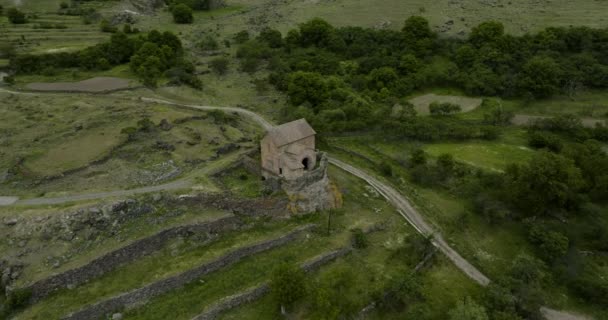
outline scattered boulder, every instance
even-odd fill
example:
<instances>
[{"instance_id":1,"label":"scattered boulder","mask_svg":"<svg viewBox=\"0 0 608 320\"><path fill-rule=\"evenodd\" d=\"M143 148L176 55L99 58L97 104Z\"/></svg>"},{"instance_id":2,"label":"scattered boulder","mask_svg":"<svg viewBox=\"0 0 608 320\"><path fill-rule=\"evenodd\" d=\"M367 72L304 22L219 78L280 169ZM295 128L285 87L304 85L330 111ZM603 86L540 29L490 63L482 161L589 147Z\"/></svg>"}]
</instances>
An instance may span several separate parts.
<instances>
[{"instance_id":1,"label":"scattered boulder","mask_svg":"<svg viewBox=\"0 0 608 320\"><path fill-rule=\"evenodd\" d=\"M135 24L137 21L136 15L139 13L133 12L134 11L125 10L114 15L110 20L111 25L116 26L116 25L127 24Z\"/></svg>"},{"instance_id":2,"label":"scattered boulder","mask_svg":"<svg viewBox=\"0 0 608 320\"><path fill-rule=\"evenodd\" d=\"M4 224L7 226L13 226L17 224L18 223L18 219L16 218L5 218L4 220Z\"/></svg>"},{"instance_id":3,"label":"scattered boulder","mask_svg":"<svg viewBox=\"0 0 608 320\"><path fill-rule=\"evenodd\" d=\"M131 4L138 10L144 13L148 14L152 14L157 9L165 5L164 0L130 0Z\"/></svg>"},{"instance_id":4,"label":"scattered boulder","mask_svg":"<svg viewBox=\"0 0 608 320\"><path fill-rule=\"evenodd\" d=\"M162 119L159 125L159 128L164 131L168 131L172 129L174 127L166 119Z\"/></svg>"},{"instance_id":5,"label":"scattered boulder","mask_svg":"<svg viewBox=\"0 0 608 320\"><path fill-rule=\"evenodd\" d=\"M218 148L216 152L218 156L220 155L227 154L240 148L240 146L234 143L229 143Z\"/></svg>"},{"instance_id":6,"label":"scattered boulder","mask_svg":"<svg viewBox=\"0 0 608 320\"><path fill-rule=\"evenodd\" d=\"M112 316L112 320L121 320L123 319L123 315L120 313L114 313Z\"/></svg>"}]
</instances>

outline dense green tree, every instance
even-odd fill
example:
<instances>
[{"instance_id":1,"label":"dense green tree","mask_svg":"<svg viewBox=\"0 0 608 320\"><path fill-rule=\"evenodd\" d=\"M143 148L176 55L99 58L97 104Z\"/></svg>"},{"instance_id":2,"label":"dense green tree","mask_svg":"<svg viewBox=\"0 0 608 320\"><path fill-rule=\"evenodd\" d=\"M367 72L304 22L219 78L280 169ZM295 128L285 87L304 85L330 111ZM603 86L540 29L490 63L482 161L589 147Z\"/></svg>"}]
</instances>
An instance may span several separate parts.
<instances>
[{"instance_id":1,"label":"dense green tree","mask_svg":"<svg viewBox=\"0 0 608 320\"><path fill-rule=\"evenodd\" d=\"M423 296L421 292L422 287L420 279L415 274L404 272L394 279L385 291L385 295L379 300L378 305L381 310L387 310L396 311L401 310L405 307L422 300Z\"/></svg>"},{"instance_id":2,"label":"dense green tree","mask_svg":"<svg viewBox=\"0 0 608 320\"><path fill-rule=\"evenodd\" d=\"M400 73L404 75L413 74L417 72L422 67L422 63L420 61L415 55L411 54L406 54L400 57L398 69Z\"/></svg>"},{"instance_id":3,"label":"dense green tree","mask_svg":"<svg viewBox=\"0 0 608 320\"><path fill-rule=\"evenodd\" d=\"M283 43L282 34L278 30L267 27L260 32L260 33L257 39L262 42L265 42L269 47L274 48L278 48L282 47Z\"/></svg>"},{"instance_id":4,"label":"dense green tree","mask_svg":"<svg viewBox=\"0 0 608 320\"><path fill-rule=\"evenodd\" d=\"M483 99L481 106L482 109L490 110L486 113L484 113L484 122L496 126L505 126L510 124L514 116L513 112L505 110L501 102L495 99Z\"/></svg>"},{"instance_id":5,"label":"dense green tree","mask_svg":"<svg viewBox=\"0 0 608 320\"><path fill-rule=\"evenodd\" d=\"M112 35L110 41L108 48L107 56L111 64L115 65L125 63L129 61L134 52L134 43L128 37L125 33L121 32L117 32Z\"/></svg>"},{"instance_id":6,"label":"dense green tree","mask_svg":"<svg viewBox=\"0 0 608 320\"><path fill-rule=\"evenodd\" d=\"M452 154L447 153L443 153L438 156L436 163L439 170L444 177L452 173L455 167L456 163Z\"/></svg>"},{"instance_id":7,"label":"dense green tree","mask_svg":"<svg viewBox=\"0 0 608 320\"><path fill-rule=\"evenodd\" d=\"M430 28L428 20L419 16L412 16L406 20L402 31L405 43L410 52L420 57L425 56L430 53L436 35Z\"/></svg>"},{"instance_id":8,"label":"dense green tree","mask_svg":"<svg viewBox=\"0 0 608 320\"><path fill-rule=\"evenodd\" d=\"M508 175L512 181L510 193L512 193L511 200L513 204L521 210L530 214L548 214L553 209L561 209L571 207L575 204L577 200L576 193L580 190L584 183L582 178L580 169L575 166L573 161L557 154L542 151L534 155L536 156L527 164L515 170L509 170Z\"/></svg>"},{"instance_id":9,"label":"dense green tree","mask_svg":"<svg viewBox=\"0 0 608 320\"><path fill-rule=\"evenodd\" d=\"M569 245L569 241L568 237L558 232L550 230L547 228L539 226L537 223L532 222L529 232L529 238L532 243L538 246L540 255L547 261L551 262L566 255Z\"/></svg>"},{"instance_id":10,"label":"dense green tree","mask_svg":"<svg viewBox=\"0 0 608 320\"><path fill-rule=\"evenodd\" d=\"M388 89L393 88L396 82L399 78L396 72L393 68L387 67L383 67L376 69L372 70L369 76L369 83L368 81L369 88L378 91L384 88Z\"/></svg>"},{"instance_id":11,"label":"dense green tree","mask_svg":"<svg viewBox=\"0 0 608 320\"><path fill-rule=\"evenodd\" d=\"M316 18L301 24L299 27L299 33L298 40L301 45L305 47L310 46L325 47L329 45L331 40L334 29L328 22L319 18Z\"/></svg>"},{"instance_id":12,"label":"dense green tree","mask_svg":"<svg viewBox=\"0 0 608 320\"><path fill-rule=\"evenodd\" d=\"M474 46L480 47L485 44L489 43L494 44L498 42L500 38L504 35L504 27L502 23L495 21L487 21L482 23L475 27L473 27L469 36L469 40Z\"/></svg>"},{"instance_id":13,"label":"dense green tree","mask_svg":"<svg viewBox=\"0 0 608 320\"><path fill-rule=\"evenodd\" d=\"M234 41L238 44L242 44L250 40L250 35L248 31L247 30L243 30L234 35Z\"/></svg>"},{"instance_id":14,"label":"dense green tree","mask_svg":"<svg viewBox=\"0 0 608 320\"><path fill-rule=\"evenodd\" d=\"M530 93L537 98L544 98L558 92L562 73L559 65L551 57L546 57L536 56L531 59L523 66L519 81L519 86L521 91Z\"/></svg>"},{"instance_id":15,"label":"dense green tree","mask_svg":"<svg viewBox=\"0 0 608 320\"><path fill-rule=\"evenodd\" d=\"M299 105L308 102L314 106L317 106L328 98L327 97L329 92L329 87L324 78L319 73L304 72L300 71L294 73L289 76L288 85L288 93L290 101L293 105Z\"/></svg>"},{"instance_id":16,"label":"dense green tree","mask_svg":"<svg viewBox=\"0 0 608 320\"><path fill-rule=\"evenodd\" d=\"M295 302L304 297L306 293L305 282L305 274L300 268L284 263L282 263L272 272L270 286L272 295L274 300L281 308L283 310L291 308Z\"/></svg>"},{"instance_id":17,"label":"dense green tree","mask_svg":"<svg viewBox=\"0 0 608 320\"><path fill-rule=\"evenodd\" d=\"M323 275L321 279L317 281L311 286L312 300L313 319L318 319L335 320L342 317L346 318L350 318L354 313L359 311L360 306L352 300L350 292L356 280L356 275L350 267L340 267L329 272Z\"/></svg>"},{"instance_id":18,"label":"dense green tree","mask_svg":"<svg viewBox=\"0 0 608 320\"><path fill-rule=\"evenodd\" d=\"M559 153L562 149L563 145L562 141L560 137L554 134L548 132L540 131L532 131L528 133L528 145L533 148L540 149L545 148L553 152Z\"/></svg>"},{"instance_id":19,"label":"dense green tree","mask_svg":"<svg viewBox=\"0 0 608 320\"><path fill-rule=\"evenodd\" d=\"M469 297L464 297L466 298L458 302L456 307L449 312L449 320L487 320L489 319L484 307L478 304L473 300Z\"/></svg>"},{"instance_id":20,"label":"dense green tree","mask_svg":"<svg viewBox=\"0 0 608 320\"><path fill-rule=\"evenodd\" d=\"M410 16L405 22L404 26L402 30L408 42L414 42L421 39L432 38L436 35L434 33L431 29L428 21L426 18L419 16Z\"/></svg>"},{"instance_id":21,"label":"dense green tree","mask_svg":"<svg viewBox=\"0 0 608 320\"><path fill-rule=\"evenodd\" d=\"M148 56L144 62L137 70L138 75L142 78L144 85L151 87L155 87L159 78L161 75L161 62L159 58L155 56Z\"/></svg>"},{"instance_id":22,"label":"dense green tree","mask_svg":"<svg viewBox=\"0 0 608 320\"><path fill-rule=\"evenodd\" d=\"M180 24L189 24L193 22L193 15L192 8L184 4L177 4L171 8L171 14L172 12L174 22Z\"/></svg>"},{"instance_id":23,"label":"dense green tree","mask_svg":"<svg viewBox=\"0 0 608 320\"><path fill-rule=\"evenodd\" d=\"M27 18L26 14L16 8L11 8L7 10L6 14L10 22L14 24L22 24L27 23Z\"/></svg>"},{"instance_id":24,"label":"dense green tree","mask_svg":"<svg viewBox=\"0 0 608 320\"><path fill-rule=\"evenodd\" d=\"M423 149L418 148L413 151L411 155L409 160L410 166L424 165L427 163L427 159L428 157L426 153Z\"/></svg>"}]
</instances>

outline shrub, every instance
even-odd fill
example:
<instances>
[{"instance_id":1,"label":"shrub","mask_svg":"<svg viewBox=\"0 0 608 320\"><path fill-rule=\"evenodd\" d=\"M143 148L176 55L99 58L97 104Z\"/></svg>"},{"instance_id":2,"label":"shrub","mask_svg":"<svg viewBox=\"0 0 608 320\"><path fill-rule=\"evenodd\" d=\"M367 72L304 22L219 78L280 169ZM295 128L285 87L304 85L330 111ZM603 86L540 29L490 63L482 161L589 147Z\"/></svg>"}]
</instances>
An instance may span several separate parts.
<instances>
[{"instance_id":1,"label":"shrub","mask_svg":"<svg viewBox=\"0 0 608 320\"><path fill-rule=\"evenodd\" d=\"M250 38L249 32L247 30L243 30L234 35L234 39L237 44L242 44L248 41Z\"/></svg>"},{"instance_id":2,"label":"shrub","mask_svg":"<svg viewBox=\"0 0 608 320\"><path fill-rule=\"evenodd\" d=\"M427 156L426 152L422 149L417 149L412 152L412 153L409 160L410 167L414 167L420 165L425 165L427 162Z\"/></svg>"},{"instance_id":3,"label":"shrub","mask_svg":"<svg viewBox=\"0 0 608 320\"><path fill-rule=\"evenodd\" d=\"M110 33L114 33L118 31L118 29L114 26L112 26L108 20L103 19L100 23L100 30L103 32Z\"/></svg>"},{"instance_id":4,"label":"shrub","mask_svg":"<svg viewBox=\"0 0 608 320\"><path fill-rule=\"evenodd\" d=\"M31 290L23 289L16 289L15 291L11 292L7 299L6 304L8 310L13 311L18 310L25 307L29 304L29 300L32 294Z\"/></svg>"},{"instance_id":5,"label":"shrub","mask_svg":"<svg viewBox=\"0 0 608 320\"><path fill-rule=\"evenodd\" d=\"M528 145L533 148L538 149L546 148L551 151L558 153L563 149L563 144L560 137L554 134L546 132L537 131L533 131L528 134Z\"/></svg>"},{"instance_id":6,"label":"shrub","mask_svg":"<svg viewBox=\"0 0 608 320\"><path fill-rule=\"evenodd\" d=\"M430 104L429 109L431 114L434 115L449 115L457 113L461 111L461 107L459 105L450 103L442 103L434 102Z\"/></svg>"},{"instance_id":7,"label":"shrub","mask_svg":"<svg viewBox=\"0 0 608 320\"><path fill-rule=\"evenodd\" d=\"M219 44L215 38L214 37L210 35L206 35L201 41L199 44L199 48L203 50L208 51L218 50L219 46Z\"/></svg>"},{"instance_id":8,"label":"shrub","mask_svg":"<svg viewBox=\"0 0 608 320\"><path fill-rule=\"evenodd\" d=\"M393 172L393 168L392 167L388 161L382 161L379 165L380 172L384 175L387 176L392 176Z\"/></svg>"},{"instance_id":9,"label":"shrub","mask_svg":"<svg viewBox=\"0 0 608 320\"><path fill-rule=\"evenodd\" d=\"M297 301L305 295L305 274L301 269L291 265L283 263L274 270L271 277L270 286L272 295L275 301L282 309L289 308Z\"/></svg>"},{"instance_id":10,"label":"shrub","mask_svg":"<svg viewBox=\"0 0 608 320\"><path fill-rule=\"evenodd\" d=\"M224 74L228 71L229 61L227 58L223 57L219 57L214 59L210 61L210 66L213 71L219 75L223 75Z\"/></svg>"},{"instance_id":11,"label":"shrub","mask_svg":"<svg viewBox=\"0 0 608 320\"><path fill-rule=\"evenodd\" d=\"M193 22L193 13L192 9L188 6L184 4L177 4L171 8L171 12L173 16L174 22L180 24L189 24Z\"/></svg>"},{"instance_id":12,"label":"shrub","mask_svg":"<svg viewBox=\"0 0 608 320\"><path fill-rule=\"evenodd\" d=\"M367 247L368 245L368 240L366 234L360 229L358 228L353 230L353 237L352 242L354 247L358 249L362 249Z\"/></svg>"},{"instance_id":13,"label":"shrub","mask_svg":"<svg viewBox=\"0 0 608 320\"><path fill-rule=\"evenodd\" d=\"M10 22L14 24L22 24L27 23L27 19L26 14L16 8L9 8L7 12L7 16Z\"/></svg>"}]
</instances>

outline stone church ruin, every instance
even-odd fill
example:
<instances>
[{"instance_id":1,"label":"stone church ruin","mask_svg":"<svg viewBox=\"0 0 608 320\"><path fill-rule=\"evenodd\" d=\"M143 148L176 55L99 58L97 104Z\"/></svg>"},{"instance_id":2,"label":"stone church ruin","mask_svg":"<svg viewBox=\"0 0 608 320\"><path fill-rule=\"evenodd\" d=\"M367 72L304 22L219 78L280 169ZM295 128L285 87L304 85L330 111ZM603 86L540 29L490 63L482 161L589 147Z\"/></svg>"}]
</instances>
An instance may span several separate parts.
<instances>
[{"instance_id":1,"label":"stone church ruin","mask_svg":"<svg viewBox=\"0 0 608 320\"><path fill-rule=\"evenodd\" d=\"M281 189L286 192L290 200L289 209L294 214L311 212L340 207L342 203L341 195L337 188L330 180L327 174L328 161L325 154L316 150L315 145L315 132L304 118L277 126L269 130L261 142L261 166L262 176L273 191Z\"/></svg>"}]
</instances>

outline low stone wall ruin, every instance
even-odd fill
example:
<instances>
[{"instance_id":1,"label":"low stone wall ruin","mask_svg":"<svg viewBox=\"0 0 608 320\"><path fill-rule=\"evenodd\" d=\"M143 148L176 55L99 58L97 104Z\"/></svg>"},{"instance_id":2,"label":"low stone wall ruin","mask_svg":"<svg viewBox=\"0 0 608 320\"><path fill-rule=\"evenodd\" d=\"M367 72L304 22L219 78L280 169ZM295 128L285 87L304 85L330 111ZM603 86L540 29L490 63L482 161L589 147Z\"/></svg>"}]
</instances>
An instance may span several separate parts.
<instances>
[{"instance_id":1,"label":"low stone wall ruin","mask_svg":"<svg viewBox=\"0 0 608 320\"><path fill-rule=\"evenodd\" d=\"M99 277L112 270L120 266L142 257L160 249L169 240L178 236L203 233L212 234L223 232L236 229L241 225L241 220L235 216L231 216L212 221L198 224L178 226L164 230L149 237L137 240L126 246L108 253L80 267L63 272L38 281L23 288L32 292L29 303L33 304L60 289L82 285L92 279Z\"/></svg>"},{"instance_id":2,"label":"low stone wall ruin","mask_svg":"<svg viewBox=\"0 0 608 320\"><path fill-rule=\"evenodd\" d=\"M218 259L182 273L178 275L155 282L148 285L107 299L86 307L80 311L74 312L62 318L66 320L81 320L98 319L129 306L136 305L155 297L181 287L203 276L218 270L229 266L249 256L269 250L286 244L294 240L303 233L314 228L315 224L309 224L298 228L283 236L257 244L238 249L229 253Z\"/></svg>"},{"instance_id":3,"label":"low stone wall ruin","mask_svg":"<svg viewBox=\"0 0 608 320\"><path fill-rule=\"evenodd\" d=\"M174 200L172 201L186 202L191 205L199 205L206 208L214 208L243 216L268 217L275 217L286 215L287 199L275 197L256 198L256 199L237 198L229 193L215 193L213 194L201 194L183 197Z\"/></svg>"}]
</instances>

